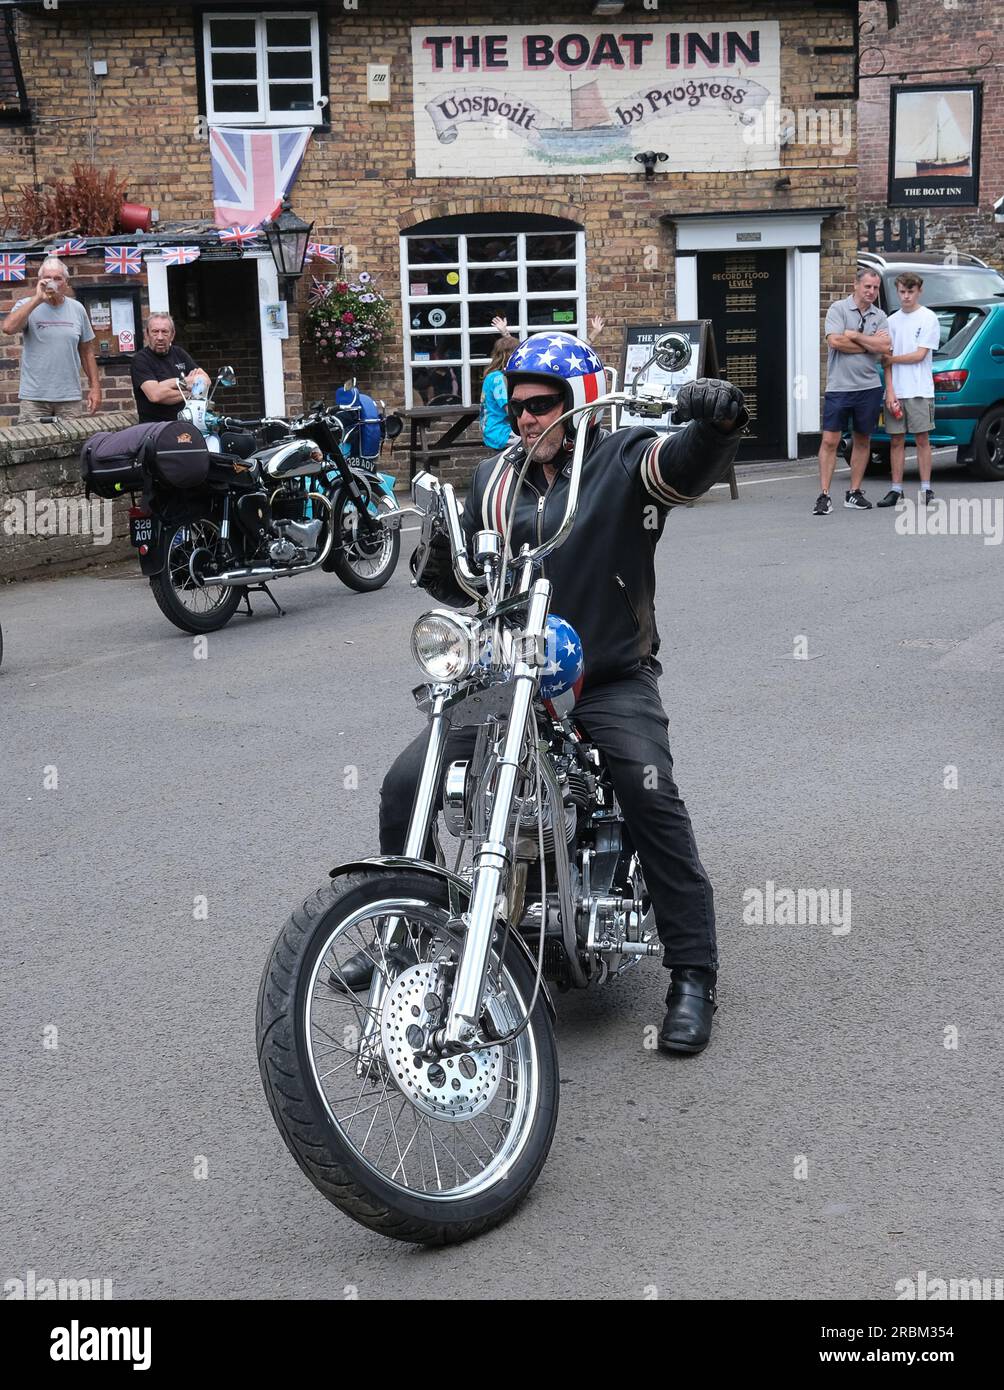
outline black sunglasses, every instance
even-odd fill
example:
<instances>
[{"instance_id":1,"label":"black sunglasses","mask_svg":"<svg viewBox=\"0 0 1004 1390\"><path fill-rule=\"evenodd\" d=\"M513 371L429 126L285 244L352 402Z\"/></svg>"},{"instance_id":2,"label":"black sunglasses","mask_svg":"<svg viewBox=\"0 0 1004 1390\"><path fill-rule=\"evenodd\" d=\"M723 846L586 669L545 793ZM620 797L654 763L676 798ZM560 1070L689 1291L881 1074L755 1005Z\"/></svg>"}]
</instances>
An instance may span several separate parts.
<instances>
[{"instance_id":1,"label":"black sunglasses","mask_svg":"<svg viewBox=\"0 0 1004 1390\"><path fill-rule=\"evenodd\" d=\"M525 410L536 418L548 413L562 402L562 396L553 394L546 394L519 400L510 400L509 409L513 419L519 419Z\"/></svg>"}]
</instances>

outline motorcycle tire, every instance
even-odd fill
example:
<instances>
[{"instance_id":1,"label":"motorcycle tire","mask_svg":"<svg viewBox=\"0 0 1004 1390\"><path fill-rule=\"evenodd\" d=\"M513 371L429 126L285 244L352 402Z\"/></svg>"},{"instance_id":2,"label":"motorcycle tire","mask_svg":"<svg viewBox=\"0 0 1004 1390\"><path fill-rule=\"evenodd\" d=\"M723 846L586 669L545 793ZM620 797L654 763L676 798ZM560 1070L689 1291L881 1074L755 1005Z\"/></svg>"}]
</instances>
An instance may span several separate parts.
<instances>
[{"instance_id":1,"label":"motorcycle tire","mask_svg":"<svg viewBox=\"0 0 1004 1390\"><path fill-rule=\"evenodd\" d=\"M395 1080L379 1031L377 1079L371 1077L372 1060L358 1085L359 1040L337 1031L340 1019L363 1018L368 994L351 995L332 986L332 946L348 950L371 917L393 916L395 904L411 920L446 923L451 919L448 886L432 875L375 869L342 876L324 886L289 918L277 937L262 976L257 1008L257 1040L259 1067L269 1107L287 1147L304 1173L323 1195L354 1221L389 1238L421 1244L440 1245L463 1242L498 1225L523 1201L539 1175L553 1140L558 1108L558 1060L550 1014L541 991L524 1033L505 1046L458 1059L451 1084L460 1089L458 1072L496 1052L500 1079L492 1106L502 1097L503 1111L477 1111L479 1122L494 1140L490 1125L502 1132L498 1154L479 1136L488 1158L480 1174L469 1174L457 1155L460 1143L468 1166L475 1168L475 1120L444 1121L440 1111L434 1122L422 1113ZM524 1015L533 993L534 970L522 952L510 945L500 969L507 1015L504 1032ZM369 1095L354 1137L349 1136L366 1086L384 1085L375 1105ZM350 1073L331 1082L329 1090L347 1089L349 1097L332 1100L322 1082L342 1067ZM389 1171L396 1152L401 1160L391 1173L380 1169L393 1132L394 1147L383 1166ZM388 994L383 1013L391 1023L395 1001ZM336 1110L355 1100L353 1115L336 1117ZM433 928L423 927L417 941L430 941ZM314 1002L324 1018L323 1027L314 1020ZM329 1069L339 1050L350 1054ZM359 1148L359 1135L370 1114L366 1136ZM451 1098L444 1074L442 1095ZM406 966L387 978L400 979ZM454 1187L448 1186L453 1161ZM411 1154L411 1176L404 1164ZM376 1124L381 1124L366 1154Z\"/></svg>"},{"instance_id":2,"label":"motorcycle tire","mask_svg":"<svg viewBox=\"0 0 1004 1390\"><path fill-rule=\"evenodd\" d=\"M196 586L191 580L188 565L193 549L210 547L219 543L219 532L215 522L207 518L200 518L181 527L170 540L162 571L149 577L150 587L159 608L172 624L184 631L195 634L204 634L219 630L229 621L241 602L243 589L238 587ZM179 542L179 538L187 533L188 540Z\"/></svg>"},{"instance_id":3,"label":"motorcycle tire","mask_svg":"<svg viewBox=\"0 0 1004 1390\"><path fill-rule=\"evenodd\" d=\"M399 528L391 532L382 531L376 543L359 536L355 525L356 507L348 493L342 492L333 502L334 549L325 568L330 568L347 587L357 592L372 592L384 586L393 574L399 561L401 540ZM381 511L390 512L398 510L392 499L374 489L372 495Z\"/></svg>"}]
</instances>

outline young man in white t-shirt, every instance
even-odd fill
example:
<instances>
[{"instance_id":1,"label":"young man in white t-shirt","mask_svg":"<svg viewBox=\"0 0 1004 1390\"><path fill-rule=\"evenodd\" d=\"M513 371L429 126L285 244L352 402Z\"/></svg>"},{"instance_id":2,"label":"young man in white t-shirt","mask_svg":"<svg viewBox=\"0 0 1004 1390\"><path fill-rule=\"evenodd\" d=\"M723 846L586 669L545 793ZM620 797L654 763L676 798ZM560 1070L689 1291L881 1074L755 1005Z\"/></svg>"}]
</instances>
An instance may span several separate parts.
<instances>
[{"instance_id":1,"label":"young man in white t-shirt","mask_svg":"<svg viewBox=\"0 0 1004 1390\"><path fill-rule=\"evenodd\" d=\"M892 488L877 505L881 507L893 506L902 498L906 433L914 434L923 501L930 505L934 495L930 482L932 459L929 433L934 428L934 393L932 353L940 344L940 326L936 314L919 303L923 280L915 273L905 273L895 280L902 308L888 319L888 331L892 339L892 353L881 358L885 373L885 428L890 437Z\"/></svg>"}]
</instances>

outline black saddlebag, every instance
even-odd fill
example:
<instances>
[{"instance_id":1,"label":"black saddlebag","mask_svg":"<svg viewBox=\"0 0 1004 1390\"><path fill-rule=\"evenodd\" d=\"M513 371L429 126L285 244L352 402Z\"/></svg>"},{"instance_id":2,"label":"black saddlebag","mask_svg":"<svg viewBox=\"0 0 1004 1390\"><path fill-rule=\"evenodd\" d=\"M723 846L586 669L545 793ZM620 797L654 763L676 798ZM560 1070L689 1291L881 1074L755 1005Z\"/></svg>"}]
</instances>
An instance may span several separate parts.
<instances>
[{"instance_id":1,"label":"black saddlebag","mask_svg":"<svg viewBox=\"0 0 1004 1390\"><path fill-rule=\"evenodd\" d=\"M112 498L127 493L143 492L153 481L177 490L186 490L204 485L209 471L209 453L202 433L188 422L176 420L171 422L142 423L122 430L98 432L87 441L81 451L80 463L86 494Z\"/></svg>"}]
</instances>

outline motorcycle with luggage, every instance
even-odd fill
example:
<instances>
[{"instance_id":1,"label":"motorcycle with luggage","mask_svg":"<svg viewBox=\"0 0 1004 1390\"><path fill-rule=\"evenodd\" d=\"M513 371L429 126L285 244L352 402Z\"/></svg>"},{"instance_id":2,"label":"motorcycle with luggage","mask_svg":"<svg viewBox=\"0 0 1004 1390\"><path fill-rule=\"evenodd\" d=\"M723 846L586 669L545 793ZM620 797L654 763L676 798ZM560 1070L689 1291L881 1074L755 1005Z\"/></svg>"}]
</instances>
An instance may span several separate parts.
<instances>
[{"instance_id":1,"label":"motorcycle with luggage","mask_svg":"<svg viewBox=\"0 0 1004 1390\"><path fill-rule=\"evenodd\" d=\"M209 393L179 383L186 401L177 419L94 435L81 450L81 469L88 495L130 496L130 537L157 604L173 625L197 635L221 629L243 602L251 614L250 593L262 591L282 614L269 586L273 581L319 570L335 573L351 589L364 593L382 587L392 575L399 559L402 512L394 496L394 480L377 468L384 442L400 433L401 419L350 385L331 408L317 401L300 419L244 419L223 415L214 408L215 389L236 384L233 368L223 368Z\"/></svg>"},{"instance_id":2,"label":"motorcycle with luggage","mask_svg":"<svg viewBox=\"0 0 1004 1390\"><path fill-rule=\"evenodd\" d=\"M392 1238L431 1245L463 1241L500 1223L527 1196L546 1160L558 1119L559 1075L550 987L583 988L620 976L644 958L661 955L648 890L603 758L574 722L574 701L583 673L582 643L570 625L551 611L552 586L543 563L568 538L576 519L588 430L598 411L613 405L644 419L668 414L676 404L667 387L645 380L652 361L668 372L682 370L692 354L686 338L667 333L630 385L564 411L549 429L574 421L574 444L564 516L555 533L510 554L511 517L475 534L468 549L453 488L422 472L413 481L413 498L424 519L414 566L418 581L434 543L441 552L445 536L456 582L477 606L474 613L438 608L418 618L410 643L424 682L413 692L431 727L402 855L358 859L332 869L328 881L282 926L263 970L257 1012L259 1068L271 1114L294 1160L321 1193L355 1221ZM447 735L457 729L474 730L471 756L447 764ZM435 823L439 810L457 849L450 868ZM513 495L524 485L539 440L519 464Z\"/></svg>"}]
</instances>

